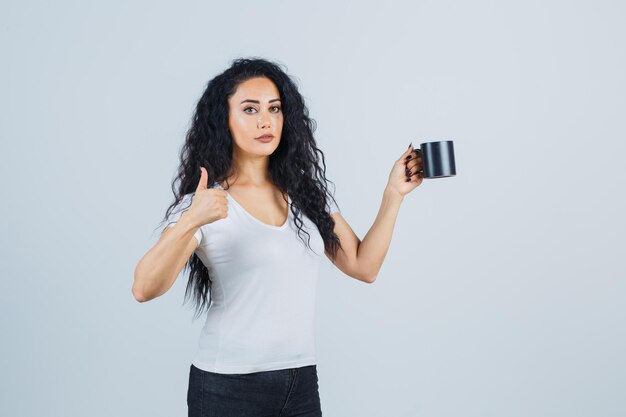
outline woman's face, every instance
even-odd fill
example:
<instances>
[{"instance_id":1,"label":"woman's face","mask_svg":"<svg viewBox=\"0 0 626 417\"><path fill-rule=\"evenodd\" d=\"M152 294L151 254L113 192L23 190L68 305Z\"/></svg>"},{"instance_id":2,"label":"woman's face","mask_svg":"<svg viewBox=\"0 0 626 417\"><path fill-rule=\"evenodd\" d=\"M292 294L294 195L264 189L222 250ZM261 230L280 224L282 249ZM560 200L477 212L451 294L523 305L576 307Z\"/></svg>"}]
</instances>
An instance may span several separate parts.
<instances>
[{"instance_id":1,"label":"woman's face","mask_svg":"<svg viewBox=\"0 0 626 417\"><path fill-rule=\"evenodd\" d=\"M234 94L228 99L229 107L229 126L234 145L245 153L260 155L271 155L278 146L280 142L283 124L282 106L279 93L275 85L270 79L263 77L257 77L239 84ZM265 134L274 136L270 142L262 142L256 138Z\"/></svg>"}]
</instances>

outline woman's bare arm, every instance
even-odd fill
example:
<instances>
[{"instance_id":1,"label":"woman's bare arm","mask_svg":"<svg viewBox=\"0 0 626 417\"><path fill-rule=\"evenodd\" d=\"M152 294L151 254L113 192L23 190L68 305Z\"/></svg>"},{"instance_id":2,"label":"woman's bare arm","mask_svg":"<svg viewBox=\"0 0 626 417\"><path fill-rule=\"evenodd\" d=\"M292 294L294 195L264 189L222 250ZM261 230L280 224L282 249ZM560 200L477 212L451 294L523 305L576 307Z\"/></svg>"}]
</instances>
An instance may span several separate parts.
<instances>
[{"instance_id":1,"label":"woman's bare arm","mask_svg":"<svg viewBox=\"0 0 626 417\"><path fill-rule=\"evenodd\" d=\"M199 244L194 235L199 228L191 222L185 211L181 216L178 222L173 226L164 230L158 241L142 258L135 269L132 293L137 301L142 302L151 300L167 292L173 284L184 266Z\"/></svg>"}]
</instances>

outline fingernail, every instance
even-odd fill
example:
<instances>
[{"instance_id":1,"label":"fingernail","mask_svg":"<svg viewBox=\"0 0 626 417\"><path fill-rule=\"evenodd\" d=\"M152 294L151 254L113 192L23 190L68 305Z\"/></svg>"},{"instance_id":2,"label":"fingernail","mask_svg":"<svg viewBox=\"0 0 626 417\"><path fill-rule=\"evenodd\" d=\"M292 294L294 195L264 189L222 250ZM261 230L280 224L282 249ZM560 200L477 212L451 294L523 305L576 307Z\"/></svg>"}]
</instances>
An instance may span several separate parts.
<instances>
[{"instance_id":1,"label":"fingernail","mask_svg":"<svg viewBox=\"0 0 626 417\"><path fill-rule=\"evenodd\" d=\"M413 157L410 155L409 155L404 159L409 160Z\"/></svg>"},{"instance_id":2,"label":"fingernail","mask_svg":"<svg viewBox=\"0 0 626 417\"><path fill-rule=\"evenodd\" d=\"M412 145L412 141L408 147L408 149L410 149Z\"/></svg>"}]
</instances>

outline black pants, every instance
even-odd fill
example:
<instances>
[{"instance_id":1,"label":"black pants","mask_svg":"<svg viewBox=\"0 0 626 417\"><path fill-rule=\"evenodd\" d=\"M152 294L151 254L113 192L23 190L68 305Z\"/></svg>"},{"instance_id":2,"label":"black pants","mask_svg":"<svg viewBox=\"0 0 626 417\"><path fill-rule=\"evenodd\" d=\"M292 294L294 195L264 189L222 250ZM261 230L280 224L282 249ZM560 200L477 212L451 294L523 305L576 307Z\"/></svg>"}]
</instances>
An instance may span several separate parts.
<instances>
[{"instance_id":1,"label":"black pants","mask_svg":"<svg viewBox=\"0 0 626 417\"><path fill-rule=\"evenodd\" d=\"M317 417L322 416L318 386L318 381L316 365L311 365L303 367L259 372L244 374L223 374L204 371L191 364L189 379L189 385L187 395L188 417L197 417Z\"/></svg>"}]
</instances>

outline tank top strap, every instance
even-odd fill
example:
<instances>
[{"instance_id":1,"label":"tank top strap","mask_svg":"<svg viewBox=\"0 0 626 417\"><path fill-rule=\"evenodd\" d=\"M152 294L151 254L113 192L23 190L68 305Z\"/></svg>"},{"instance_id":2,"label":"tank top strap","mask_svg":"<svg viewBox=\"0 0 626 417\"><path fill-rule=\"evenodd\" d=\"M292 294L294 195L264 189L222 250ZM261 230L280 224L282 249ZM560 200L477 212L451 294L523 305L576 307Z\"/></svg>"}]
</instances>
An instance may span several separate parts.
<instances>
[{"instance_id":1,"label":"tank top strap","mask_svg":"<svg viewBox=\"0 0 626 417\"><path fill-rule=\"evenodd\" d=\"M211 186L211 188L216 188L224 190L224 188L218 183L220 182L215 181Z\"/></svg>"}]
</instances>

